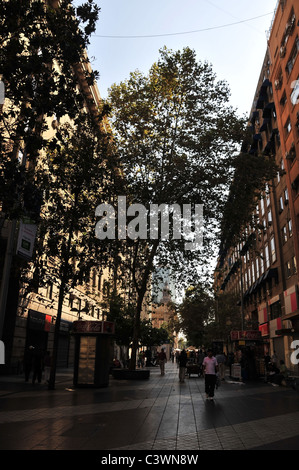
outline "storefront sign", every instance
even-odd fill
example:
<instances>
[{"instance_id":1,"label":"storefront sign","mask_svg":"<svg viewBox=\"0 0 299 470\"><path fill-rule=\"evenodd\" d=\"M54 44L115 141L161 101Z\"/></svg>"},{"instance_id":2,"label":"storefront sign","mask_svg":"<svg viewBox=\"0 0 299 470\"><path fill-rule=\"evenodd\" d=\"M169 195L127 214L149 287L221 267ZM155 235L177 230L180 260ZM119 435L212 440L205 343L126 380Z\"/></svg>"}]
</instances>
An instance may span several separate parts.
<instances>
[{"instance_id":1,"label":"storefront sign","mask_svg":"<svg viewBox=\"0 0 299 470\"><path fill-rule=\"evenodd\" d=\"M257 330L244 330L242 331L231 331L231 339L232 341L245 340L251 340L251 341L260 339L261 337L261 332Z\"/></svg>"},{"instance_id":2,"label":"storefront sign","mask_svg":"<svg viewBox=\"0 0 299 470\"><path fill-rule=\"evenodd\" d=\"M259 326L259 330L261 333L261 335L262 337L270 335L269 334L269 324L267 323L265 323Z\"/></svg>"},{"instance_id":3,"label":"storefront sign","mask_svg":"<svg viewBox=\"0 0 299 470\"><path fill-rule=\"evenodd\" d=\"M23 223L21 220L20 224L17 245L17 254L27 259L31 259L33 254L33 250L36 236L37 226L33 224L27 223Z\"/></svg>"},{"instance_id":4,"label":"storefront sign","mask_svg":"<svg viewBox=\"0 0 299 470\"><path fill-rule=\"evenodd\" d=\"M45 329L45 316L44 314L33 310L29 310L29 327L32 329L36 330L40 330L44 331Z\"/></svg>"},{"instance_id":5,"label":"storefront sign","mask_svg":"<svg viewBox=\"0 0 299 470\"><path fill-rule=\"evenodd\" d=\"M86 333L95 334L101 333L106 334L114 334L114 322L100 321L77 321L73 323L73 333L77 333L88 334Z\"/></svg>"}]
</instances>

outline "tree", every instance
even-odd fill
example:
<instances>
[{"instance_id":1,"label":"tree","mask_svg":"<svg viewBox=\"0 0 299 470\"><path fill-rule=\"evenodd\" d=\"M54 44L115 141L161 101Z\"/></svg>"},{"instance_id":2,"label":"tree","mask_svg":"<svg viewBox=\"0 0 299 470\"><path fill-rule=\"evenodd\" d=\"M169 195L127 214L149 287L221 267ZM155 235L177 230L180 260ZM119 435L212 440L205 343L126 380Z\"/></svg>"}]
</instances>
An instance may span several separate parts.
<instances>
[{"instance_id":1,"label":"tree","mask_svg":"<svg viewBox=\"0 0 299 470\"><path fill-rule=\"evenodd\" d=\"M211 323L215 320L215 301L213 296L201 285L197 285L186 289L185 297L179 309L180 321L180 327L191 344L199 346L205 344L206 335L206 331Z\"/></svg>"},{"instance_id":2,"label":"tree","mask_svg":"<svg viewBox=\"0 0 299 470\"><path fill-rule=\"evenodd\" d=\"M34 160L46 143L43 133L48 129L47 118L52 117L58 121L65 116L76 121L85 103L89 104L90 100L84 90L78 93L79 64L88 64L86 53L90 35L95 29L95 25L98 18L99 9L92 0L75 8L70 0L61 0L58 7L55 1L33 0L10 0L0 2L0 61L1 79L5 86L5 105L0 116L0 126L5 131L1 133L1 149L8 157L15 158L20 149L26 152L26 159ZM97 74L86 66L82 76L89 85L93 84ZM26 148L19 145L25 141Z\"/></svg>"},{"instance_id":3,"label":"tree","mask_svg":"<svg viewBox=\"0 0 299 470\"><path fill-rule=\"evenodd\" d=\"M24 282L29 281L27 288L29 292L36 287L43 286L49 283L59 283L59 294L55 325L53 359L53 365L49 382L49 388L54 388L55 380L59 330L63 303L66 293L72 288L78 285L83 285L90 280L91 270L100 266L108 264L108 256L94 235L95 217L95 207L103 195L107 196L105 189L108 182L108 176L105 163L107 149L105 137L86 115L84 120L74 128L69 125L62 126L54 139L61 138L61 145L52 147L52 140L48 142L48 150L35 169L36 186L43 191L44 201L39 222L35 256L32 265L24 273Z\"/></svg>"},{"instance_id":4,"label":"tree","mask_svg":"<svg viewBox=\"0 0 299 470\"><path fill-rule=\"evenodd\" d=\"M75 127L80 123L84 107L92 114L95 122L100 125L102 111L95 109L94 103L91 99L89 87L93 85L98 73L91 70L86 53L90 35L94 31L99 12L98 6L91 0L76 7L68 0L33 0L0 0L0 78L5 88L5 98L4 105L0 107L0 201L5 218L12 220L11 239L13 244L16 233L18 220L25 215L35 222L39 221L43 190L38 192L38 183L35 172L36 163L39 157L47 148L47 131L56 132L51 127L70 119ZM13 282L17 291L23 261L16 260ZM5 313L4 281L1 286L1 316ZM59 137L51 142L52 150L61 148L62 142ZM2 318L0 318L0 337L2 326ZM6 271L5 278L10 275Z\"/></svg>"},{"instance_id":5,"label":"tree","mask_svg":"<svg viewBox=\"0 0 299 470\"><path fill-rule=\"evenodd\" d=\"M133 305L125 303L121 295L113 292L109 299L108 298L105 304L106 308L110 305L107 311L107 320L115 322L115 331L114 340L118 346L125 346L128 348L132 346L133 336L134 315L135 311ZM147 319L142 319L140 322L140 328L138 340L138 345L144 347L144 346L149 347L161 345L169 339L169 334L167 330L163 328L158 329L153 327L151 320Z\"/></svg>"},{"instance_id":6,"label":"tree","mask_svg":"<svg viewBox=\"0 0 299 470\"><path fill-rule=\"evenodd\" d=\"M232 162L243 132L243 122L228 104L229 90L225 82L217 80L210 64L197 61L195 52L187 48L182 51L173 52L164 48L160 53L160 58L151 68L147 76L138 71L132 73L127 81L111 87L108 102L112 110L111 122L118 160L126 179L125 195L132 206L127 219L129 237L124 240L117 240L123 252L122 261L119 266L120 275L128 284L128 278L132 280L137 295L131 368L135 367L140 324L140 314L156 260L161 267L170 267L177 275L178 281L194 281L198 273L198 266L207 266L214 248L215 232L224 201L224 192L228 187L232 171ZM171 205L176 204L181 211L179 218L180 229L184 220L184 237L178 236L173 224L176 216L170 211L172 226L169 237L161 237L161 218L164 224L166 215L159 213L160 219L150 227L149 214L142 213L142 206L149 210L162 204ZM196 206L203 205L204 209L203 217L205 230L204 245L200 250L185 250L189 238L199 233L197 225L190 234L190 226L198 214L193 215L193 219L182 215L184 204L195 210ZM132 220L135 207L140 217Z\"/></svg>"}]
</instances>

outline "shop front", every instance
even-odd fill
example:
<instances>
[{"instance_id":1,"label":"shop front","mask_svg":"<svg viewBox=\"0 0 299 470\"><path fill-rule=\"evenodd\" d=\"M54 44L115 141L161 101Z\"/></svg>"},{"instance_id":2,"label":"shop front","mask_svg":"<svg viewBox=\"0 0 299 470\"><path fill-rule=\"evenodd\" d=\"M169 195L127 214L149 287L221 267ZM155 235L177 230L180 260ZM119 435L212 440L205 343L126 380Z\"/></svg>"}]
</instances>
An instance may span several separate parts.
<instances>
[{"instance_id":1,"label":"shop front","mask_svg":"<svg viewBox=\"0 0 299 470\"><path fill-rule=\"evenodd\" d=\"M253 379L264 374L264 340L259 330L245 330L239 331L231 331L230 335L230 339L234 356L234 364L239 364L239 368L233 365L232 371L236 370L239 379L240 372L240 368L241 367L241 377L245 380Z\"/></svg>"},{"instance_id":2,"label":"shop front","mask_svg":"<svg viewBox=\"0 0 299 470\"><path fill-rule=\"evenodd\" d=\"M26 347L32 346L41 350L42 351L46 351L48 346L48 341L49 335L51 328L52 317L50 316L34 310L29 310L28 317L27 326L26 343Z\"/></svg>"}]
</instances>

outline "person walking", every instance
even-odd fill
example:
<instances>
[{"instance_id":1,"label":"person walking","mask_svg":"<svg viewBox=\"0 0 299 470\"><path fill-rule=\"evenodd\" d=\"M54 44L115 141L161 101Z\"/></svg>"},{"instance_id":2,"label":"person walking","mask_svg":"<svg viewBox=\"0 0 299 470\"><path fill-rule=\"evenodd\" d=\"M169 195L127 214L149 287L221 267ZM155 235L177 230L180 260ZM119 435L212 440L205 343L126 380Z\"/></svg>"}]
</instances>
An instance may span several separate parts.
<instances>
[{"instance_id":1,"label":"person walking","mask_svg":"<svg viewBox=\"0 0 299 470\"><path fill-rule=\"evenodd\" d=\"M206 398L213 401L216 382L216 374L218 371L218 364L216 358L214 357L211 349L208 349L207 354L203 361L203 367L205 379L205 386Z\"/></svg>"},{"instance_id":2,"label":"person walking","mask_svg":"<svg viewBox=\"0 0 299 470\"><path fill-rule=\"evenodd\" d=\"M185 377L187 361L187 354L185 350L186 349L183 349L178 359L179 365L179 380L181 383L185 381Z\"/></svg>"},{"instance_id":3,"label":"person walking","mask_svg":"<svg viewBox=\"0 0 299 470\"><path fill-rule=\"evenodd\" d=\"M158 356L160 369L162 377L164 374L165 376L165 364L167 361L166 355L164 351L164 348L162 348L161 351Z\"/></svg>"}]
</instances>

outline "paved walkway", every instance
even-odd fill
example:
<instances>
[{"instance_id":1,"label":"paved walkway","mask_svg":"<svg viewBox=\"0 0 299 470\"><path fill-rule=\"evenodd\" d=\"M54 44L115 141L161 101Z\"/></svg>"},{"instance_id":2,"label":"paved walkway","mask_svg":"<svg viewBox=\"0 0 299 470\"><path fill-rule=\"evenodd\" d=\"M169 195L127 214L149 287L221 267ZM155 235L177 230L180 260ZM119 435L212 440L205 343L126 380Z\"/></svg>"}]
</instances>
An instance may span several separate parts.
<instances>
[{"instance_id":1,"label":"paved walkway","mask_svg":"<svg viewBox=\"0 0 299 470\"><path fill-rule=\"evenodd\" d=\"M165 376L161 376L158 368L151 368L150 379L141 381L116 380L110 377L109 387L97 389L85 388L75 389L72 384L72 373L58 373L55 391L49 391L45 385L24 383L23 377L0 377L0 450L103 450L120 451L143 450L167 450L171 451L281 449L299 449L299 393L289 388L277 387L261 382L238 384L227 379L216 392L214 402L205 400L204 380L196 376L186 377L185 384L178 381L178 370L175 364L167 363Z\"/></svg>"}]
</instances>

